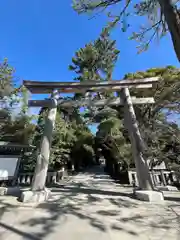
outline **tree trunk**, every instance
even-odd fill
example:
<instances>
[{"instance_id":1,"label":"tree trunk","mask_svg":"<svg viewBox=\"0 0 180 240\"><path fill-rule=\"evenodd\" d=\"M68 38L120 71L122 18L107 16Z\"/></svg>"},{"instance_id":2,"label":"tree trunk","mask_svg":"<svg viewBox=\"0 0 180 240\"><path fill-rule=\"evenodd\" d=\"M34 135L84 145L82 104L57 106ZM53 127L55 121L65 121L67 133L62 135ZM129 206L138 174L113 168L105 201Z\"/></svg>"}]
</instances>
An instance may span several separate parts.
<instances>
[{"instance_id":1,"label":"tree trunk","mask_svg":"<svg viewBox=\"0 0 180 240\"><path fill-rule=\"evenodd\" d=\"M57 108L57 101L54 99L52 99L52 105L50 109L49 110L48 115L46 119L43 136L42 137L40 149L40 153L38 154L36 166L34 175L32 183L32 190L35 191L39 191L44 190L45 186L48 168L50 153L50 152L52 137L53 130L55 123Z\"/></svg>"},{"instance_id":2,"label":"tree trunk","mask_svg":"<svg viewBox=\"0 0 180 240\"><path fill-rule=\"evenodd\" d=\"M167 22L168 28L170 33L174 48L176 55L179 61L180 61L180 15L177 9L172 5L172 1L170 0L158 0L159 4L160 4L161 10L165 18L166 24Z\"/></svg>"},{"instance_id":3,"label":"tree trunk","mask_svg":"<svg viewBox=\"0 0 180 240\"><path fill-rule=\"evenodd\" d=\"M130 138L132 147L132 151L134 160L136 167L137 176L139 184L140 189L147 190L151 190L153 189L153 185L151 180L149 171L146 159L145 158L143 153L145 149L144 147L144 143L141 136L137 122L131 98L128 87L121 90L120 96L124 104L124 120L125 126L127 129L129 133Z\"/></svg>"}]
</instances>

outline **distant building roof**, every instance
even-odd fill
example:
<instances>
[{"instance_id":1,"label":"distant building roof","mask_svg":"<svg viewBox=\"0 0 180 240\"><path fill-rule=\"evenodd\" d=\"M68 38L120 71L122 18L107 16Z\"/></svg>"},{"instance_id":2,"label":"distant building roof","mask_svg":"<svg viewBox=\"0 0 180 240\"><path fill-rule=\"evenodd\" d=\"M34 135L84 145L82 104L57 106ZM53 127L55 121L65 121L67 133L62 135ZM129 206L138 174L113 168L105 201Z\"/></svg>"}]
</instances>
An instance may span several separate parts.
<instances>
[{"instance_id":1,"label":"distant building roof","mask_svg":"<svg viewBox=\"0 0 180 240\"><path fill-rule=\"evenodd\" d=\"M8 151L6 150L14 151L29 150L33 148L34 148L34 146L26 144L21 144L17 143L9 142L0 141L0 151Z\"/></svg>"}]
</instances>

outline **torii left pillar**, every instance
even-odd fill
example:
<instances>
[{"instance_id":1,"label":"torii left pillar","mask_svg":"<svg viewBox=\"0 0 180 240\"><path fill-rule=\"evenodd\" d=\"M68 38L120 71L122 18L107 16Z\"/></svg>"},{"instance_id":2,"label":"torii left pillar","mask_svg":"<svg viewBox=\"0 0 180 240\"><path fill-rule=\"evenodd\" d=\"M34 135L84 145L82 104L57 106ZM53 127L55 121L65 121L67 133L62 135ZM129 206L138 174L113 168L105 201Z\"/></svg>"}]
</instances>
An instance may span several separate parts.
<instances>
[{"instance_id":1,"label":"torii left pillar","mask_svg":"<svg viewBox=\"0 0 180 240\"><path fill-rule=\"evenodd\" d=\"M56 92L55 92L52 97L50 101L50 104L48 113L46 119L43 136L41 141L40 148L37 158L36 166L31 189L30 191L26 191L21 194L21 201L24 202L42 202L48 199L48 198L50 194L50 190L46 189L45 187L48 168L50 155L50 151L53 131L55 124L57 109L57 101L55 97Z\"/></svg>"}]
</instances>

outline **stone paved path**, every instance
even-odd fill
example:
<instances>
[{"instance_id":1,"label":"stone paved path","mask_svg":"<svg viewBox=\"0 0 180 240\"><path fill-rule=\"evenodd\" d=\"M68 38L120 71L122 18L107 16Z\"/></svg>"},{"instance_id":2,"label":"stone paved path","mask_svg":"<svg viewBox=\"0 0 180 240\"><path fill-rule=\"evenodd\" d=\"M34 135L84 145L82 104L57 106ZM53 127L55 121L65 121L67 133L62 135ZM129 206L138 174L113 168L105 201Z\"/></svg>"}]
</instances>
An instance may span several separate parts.
<instances>
[{"instance_id":1,"label":"stone paved path","mask_svg":"<svg viewBox=\"0 0 180 240\"><path fill-rule=\"evenodd\" d=\"M127 187L122 187L112 181L100 168L96 167L88 172L76 175L65 187L52 189L52 196L49 202L36 205L19 203L15 198L9 197L0 197L0 240L41 240L54 240L58 239L69 240L134 240L138 239L149 240L166 240L171 239L176 240L180 240L180 202L176 201L166 201L162 204L156 205L135 200L131 196L132 189ZM180 199L180 193L173 194L177 199ZM170 194L166 197L171 198L172 194Z\"/></svg>"}]
</instances>

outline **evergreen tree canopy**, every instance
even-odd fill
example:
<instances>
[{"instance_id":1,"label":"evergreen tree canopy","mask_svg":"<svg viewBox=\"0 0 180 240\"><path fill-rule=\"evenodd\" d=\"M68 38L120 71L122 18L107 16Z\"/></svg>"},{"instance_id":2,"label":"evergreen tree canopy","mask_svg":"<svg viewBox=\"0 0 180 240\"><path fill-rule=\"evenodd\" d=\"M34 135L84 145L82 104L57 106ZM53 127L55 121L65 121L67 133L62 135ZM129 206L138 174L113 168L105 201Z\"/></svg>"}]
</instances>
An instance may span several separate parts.
<instances>
[{"instance_id":1,"label":"evergreen tree canopy","mask_svg":"<svg viewBox=\"0 0 180 240\"><path fill-rule=\"evenodd\" d=\"M72 60L72 65L69 66L69 69L74 71L78 75L75 79L75 80L84 81L93 81L108 80L112 80L111 77L113 69L118 57L119 52L120 51L115 48L116 41L110 39L109 36L109 32L105 29L104 29L101 34L99 38L93 42L86 45L75 53L75 57Z\"/></svg>"},{"instance_id":2,"label":"evergreen tree canopy","mask_svg":"<svg viewBox=\"0 0 180 240\"><path fill-rule=\"evenodd\" d=\"M109 28L113 27L118 23L120 24L122 32L126 32L130 25L134 26L133 25L133 18L138 16L142 18L141 22L144 22L139 28L138 32L133 31L130 39L134 39L137 40L138 44L137 48L139 53L148 49L149 45L155 37L160 38L166 35L167 32L169 32L171 36L175 52L179 61L180 61L180 48L178 44L180 40L180 16L178 7L179 1L165 0L148 0L134 1L130 0L126 1L116 0L73 0L73 6L75 10L79 13L93 12L97 13L101 10L105 10L109 9L108 15L111 19L115 19L108 24ZM119 12L117 12L117 7L118 5ZM111 7L114 6L114 8Z\"/></svg>"}]
</instances>

